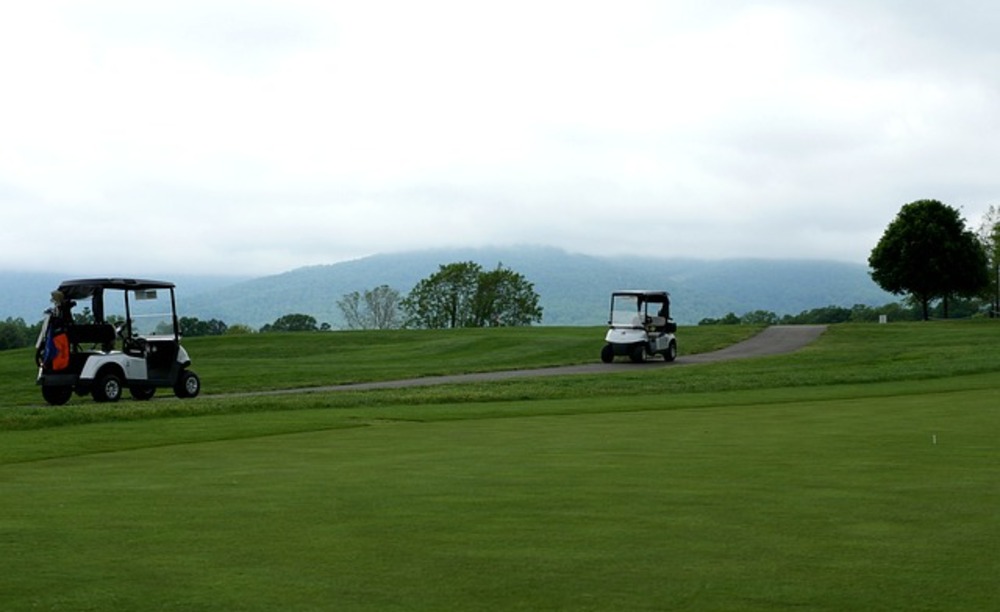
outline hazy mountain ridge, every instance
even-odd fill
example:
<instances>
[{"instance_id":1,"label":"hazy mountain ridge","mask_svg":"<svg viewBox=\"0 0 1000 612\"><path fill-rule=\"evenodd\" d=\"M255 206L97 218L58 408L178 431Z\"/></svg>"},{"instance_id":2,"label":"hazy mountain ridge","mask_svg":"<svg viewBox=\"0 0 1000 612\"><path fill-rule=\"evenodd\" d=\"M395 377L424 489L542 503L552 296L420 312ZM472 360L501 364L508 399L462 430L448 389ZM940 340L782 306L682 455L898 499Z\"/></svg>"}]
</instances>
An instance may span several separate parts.
<instances>
[{"instance_id":1,"label":"hazy mountain ridge","mask_svg":"<svg viewBox=\"0 0 1000 612\"><path fill-rule=\"evenodd\" d=\"M440 265L462 261L474 261L488 269L500 263L526 276L540 296L545 325L604 325L611 290L636 287L671 291L674 319L683 324L693 324L703 318L765 309L782 315L825 306L877 305L896 300L873 284L864 265L829 261L736 259L730 260L663 259L589 256L543 247L513 247L509 248L445 249L377 255L329 265L309 266L274 275L244 280L224 277L199 277L167 278L178 284L178 301L182 316L221 320L229 324L243 323L257 327L290 313L308 314L337 328L343 324L336 302L345 294L386 284L405 294L420 280L435 272ZM0 318L22 316L28 323L39 319L48 302L48 294L64 278L49 274L0 273Z\"/></svg>"},{"instance_id":2,"label":"hazy mountain ridge","mask_svg":"<svg viewBox=\"0 0 1000 612\"><path fill-rule=\"evenodd\" d=\"M739 314L760 309L788 315L828 305L851 306L858 303L877 305L895 300L872 282L864 265L837 262L784 260L722 260L608 258L566 253L557 249L537 247L514 248L450 249L378 255L341 263L300 268L282 274L254 279L184 300L188 314L204 319L215 318L231 323L242 322L256 327L292 312L307 313L338 328L342 323L336 302L347 293L386 284L405 294L420 280L437 271L440 265L462 261L473 261L489 269L500 263L524 275L535 287L544 310L543 325L600 325L605 323L610 291L625 288L666 289L672 293L674 317L683 324L692 324L705 317L719 317L731 311Z\"/></svg>"}]
</instances>

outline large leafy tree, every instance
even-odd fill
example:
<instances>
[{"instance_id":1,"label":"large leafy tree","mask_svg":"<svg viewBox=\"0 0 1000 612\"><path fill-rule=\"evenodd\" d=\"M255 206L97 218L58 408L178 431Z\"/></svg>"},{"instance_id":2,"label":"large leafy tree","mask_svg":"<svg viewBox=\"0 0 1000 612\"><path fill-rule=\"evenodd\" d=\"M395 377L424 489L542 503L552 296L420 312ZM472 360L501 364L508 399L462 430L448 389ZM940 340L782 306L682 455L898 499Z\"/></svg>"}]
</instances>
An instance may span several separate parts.
<instances>
[{"instance_id":1,"label":"large leafy tree","mask_svg":"<svg viewBox=\"0 0 1000 612\"><path fill-rule=\"evenodd\" d=\"M957 210L936 200L919 200L903 206L870 254L869 263L873 280L885 290L895 294L910 294L913 300L920 305L925 320L929 318L930 301L940 298L945 301L945 313L947 317L947 300L953 296L971 296L981 292L987 281L986 257L981 244L973 233L967 230L964 221Z\"/></svg>"},{"instance_id":2,"label":"large leafy tree","mask_svg":"<svg viewBox=\"0 0 1000 612\"><path fill-rule=\"evenodd\" d=\"M527 325L541 320L542 310L532 284L522 275L500 265L494 270L484 272L481 266L473 262L460 262L440 266L438 271L419 282L401 303L407 315L407 324L414 327L439 328Z\"/></svg>"},{"instance_id":3,"label":"large leafy tree","mask_svg":"<svg viewBox=\"0 0 1000 612\"><path fill-rule=\"evenodd\" d=\"M481 267L473 262L461 262L439 266L439 270L430 276L419 281L402 303L407 316L407 325L432 329L466 327L472 326L472 306Z\"/></svg>"}]
</instances>

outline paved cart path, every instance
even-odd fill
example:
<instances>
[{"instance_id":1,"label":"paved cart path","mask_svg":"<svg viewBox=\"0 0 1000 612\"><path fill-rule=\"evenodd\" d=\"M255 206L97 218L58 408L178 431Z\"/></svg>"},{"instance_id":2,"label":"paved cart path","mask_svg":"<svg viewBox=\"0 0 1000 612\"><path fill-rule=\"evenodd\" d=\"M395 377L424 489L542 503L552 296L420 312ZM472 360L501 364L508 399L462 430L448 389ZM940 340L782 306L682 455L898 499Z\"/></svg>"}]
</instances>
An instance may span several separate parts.
<instances>
[{"instance_id":1,"label":"paved cart path","mask_svg":"<svg viewBox=\"0 0 1000 612\"><path fill-rule=\"evenodd\" d=\"M779 325L766 328L760 333L744 341L717 351L678 358L677 363L693 364L698 363L707 363L737 359L741 359L789 353L794 352L806 346L816 340L828 328L824 325Z\"/></svg>"},{"instance_id":2,"label":"paved cart path","mask_svg":"<svg viewBox=\"0 0 1000 612\"><path fill-rule=\"evenodd\" d=\"M583 374L606 374L633 371L637 368L672 367L750 358L790 353L800 349L815 341L826 329L826 325L780 325L766 328L760 333L744 341L717 351L680 357L670 364L658 359L639 364L629 362L599 363L531 369L438 376L399 380L349 384L294 389L231 394L225 394L224 397L281 395L288 394L359 390L387 389L472 382L493 381L521 378Z\"/></svg>"}]
</instances>

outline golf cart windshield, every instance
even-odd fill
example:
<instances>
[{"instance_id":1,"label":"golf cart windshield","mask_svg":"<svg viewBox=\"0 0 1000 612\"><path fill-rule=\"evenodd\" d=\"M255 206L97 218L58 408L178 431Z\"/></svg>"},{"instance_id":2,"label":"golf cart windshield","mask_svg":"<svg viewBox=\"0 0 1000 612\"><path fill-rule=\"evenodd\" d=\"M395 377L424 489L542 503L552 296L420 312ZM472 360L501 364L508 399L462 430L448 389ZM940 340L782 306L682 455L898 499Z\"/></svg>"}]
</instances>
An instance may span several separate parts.
<instances>
[{"instance_id":1,"label":"golf cart windshield","mask_svg":"<svg viewBox=\"0 0 1000 612\"><path fill-rule=\"evenodd\" d=\"M643 316L640 310L640 300L638 296L634 295L626 295L617 294L613 296L610 324L616 327L641 327L643 324Z\"/></svg>"},{"instance_id":2,"label":"golf cart windshield","mask_svg":"<svg viewBox=\"0 0 1000 612\"><path fill-rule=\"evenodd\" d=\"M129 306L131 318L131 335L148 338L159 336L172 337L174 333L172 308L169 290L145 289L140 289L131 292L129 296Z\"/></svg>"},{"instance_id":3,"label":"golf cart windshield","mask_svg":"<svg viewBox=\"0 0 1000 612\"><path fill-rule=\"evenodd\" d=\"M610 321L611 327L642 328L651 324L661 328L671 321L669 309L669 294L661 291L624 291L612 293L611 316Z\"/></svg>"}]
</instances>

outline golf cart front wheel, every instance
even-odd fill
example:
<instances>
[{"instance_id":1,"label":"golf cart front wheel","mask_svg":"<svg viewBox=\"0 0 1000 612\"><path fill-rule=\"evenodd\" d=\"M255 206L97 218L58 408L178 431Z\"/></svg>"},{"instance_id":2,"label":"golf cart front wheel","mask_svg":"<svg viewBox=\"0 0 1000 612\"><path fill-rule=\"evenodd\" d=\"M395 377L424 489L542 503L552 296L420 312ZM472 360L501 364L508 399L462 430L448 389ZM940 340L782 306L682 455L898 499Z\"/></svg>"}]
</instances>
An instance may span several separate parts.
<instances>
[{"instance_id":1,"label":"golf cart front wheel","mask_svg":"<svg viewBox=\"0 0 1000 612\"><path fill-rule=\"evenodd\" d=\"M667 350L663 354L664 360L667 362L672 362L676 360L677 354L677 346L675 342L671 341L668 346Z\"/></svg>"},{"instance_id":2,"label":"golf cart front wheel","mask_svg":"<svg viewBox=\"0 0 1000 612\"><path fill-rule=\"evenodd\" d=\"M185 370L180 375L174 387L175 395L179 398L183 399L196 397L200 391L200 379L193 371Z\"/></svg>"},{"instance_id":3,"label":"golf cart front wheel","mask_svg":"<svg viewBox=\"0 0 1000 612\"><path fill-rule=\"evenodd\" d=\"M114 373L106 373L98 378L92 390L92 395L95 401L100 402L116 402L121 398L123 390L121 378Z\"/></svg>"},{"instance_id":4,"label":"golf cart front wheel","mask_svg":"<svg viewBox=\"0 0 1000 612\"><path fill-rule=\"evenodd\" d=\"M613 348L611 344L607 344L602 348L601 355L601 359L603 363L611 363L614 359L614 352Z\"/></svg>"}]
</instances>

